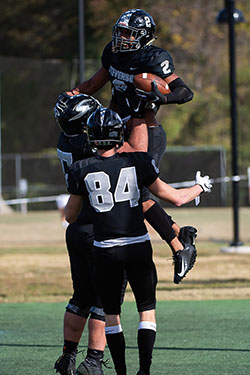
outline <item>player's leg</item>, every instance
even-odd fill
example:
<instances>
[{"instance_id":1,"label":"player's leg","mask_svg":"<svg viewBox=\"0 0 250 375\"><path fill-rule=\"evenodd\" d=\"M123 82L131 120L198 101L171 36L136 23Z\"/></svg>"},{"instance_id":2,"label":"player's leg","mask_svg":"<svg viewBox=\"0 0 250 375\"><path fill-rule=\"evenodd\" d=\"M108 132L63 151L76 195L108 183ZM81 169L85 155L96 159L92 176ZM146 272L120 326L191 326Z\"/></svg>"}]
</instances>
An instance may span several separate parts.
<instances>
[{"instance_id":1,"label":"player's leg","mask_svg":"<svg viewBox=\"0 0 250 375\"><path fill-rule=\"evenodd\" d=\"M153 205L151 200L147 200L146 202L143 202L143 211L145 208L144 216L150 225L158 232L162 239L166 241L172 250L174 267L174 283L178 284L194 266L196 259L197 252L195 246L195 239L197 235L197 231L196 228L190 226L181 228L172 220L171 216L168 215L156 201ZM143 193L143 197L145 197L147 193Z\"/></svg>"},{"instance_id":2,"label":"player's leg","mask_svg":"<svg viewBox=\"0 0 250 375\"><path fill-rule=\"evenodd\" d=\"M155 266L152 257L152 248L150 242L148 241L143 243L134 245L133 252L131 248L127 255L126 269L128 280L135 296L140 321L139 323L137 339L139 354L139 366L140 368L138 374L145 375L150 375L150 368L152 360L152 355L156 334L156 322L155 318L156 296L157 275Z\"/></svg>"},{"instance_id":3,"label":"player's leg","mask_svg":"<svg viewBox=\"0 0 250 375\"><path fill-rule=\"evenodd\" d=\"M179 227L158 203L151 199L149 197L148 189L144 188L142 191L142 195L143 207L144 216L147 221L160 236L164 240L167 242L173 251L183 249L182 243L178 241L178 231ZM175 239L177 241L176 243L172 242Z\"/></svg>"},{"instance_id":4,"label":"player's leg","mask_svg":"<svg viewBox=\"0 0 250 375\"><path fill-rule=\"evenodd\" d=\"M91 250L92 246L93 236L91 233L92 226L83 226L79 223L75 223L68 226L66 233L66 242L69 255L73 285L73 295L66 307L66 311L64 317L64 339L63 354L55 364L55 368L60 374L64 375L75 373L75 362L77 349L85 324L90 312L90 307L92 304L93 290L88 265L88 254ZM103 321L100 321L96 324L99 324L103 330L103 334L104 342L102 342L102 353L105 346L104 326Z\"/></svg>"},{"instance_id":5,"label":"player's leg","mask_svg":"<svg viewBox=\"0 0 250 375\"><path fill-rule=\"evenodd\" d=\"M173 257L174 263L174 283L179 284L179 283L193 267L195 263L196 259L197 253L195 245L195 241L197 234L197 229L191 226L186 226L181 228L180 229L179 236L179 240L182 242L184 249L173 253Z\"/></svg>"},{"instance_id":6,"label":"player's leg","mask_svg":"<svg viewBox=\"0 0 250 375\"><path fill-rule=\"evenodd\" d=\"M137 340L139 353L139 363L140 369L137 374L140 375L150 375L150 370L152 359L152 355L156 334L156 329L155 310L143 311L139 313L139 318L140 320L138 330Z\"/></svg>"},{"instance_id":7,"label":"player's leg","mask_svg":"<svg viewBox=\"0 0 250 375\"><path fill-rule=\"evenodd\" d=\"M96 270L98 290L102 300L104 308L106 325L105 330L107 342L117 375L126 375L125 346L125 340L119 317L121 310L121 298L124 276L124 269L119 259L122 247L104 248L95 248L96 252Z\"/></svg>"},{"instance_id":8,"label":"player's leg","mask_svg":"<svg viewBox=\"0 0 250 375\"><path fill-rule=\"evenodd\" d=\"M194 265L196 257L196 251L194 245L189 246L190 240L187 239L191 236L193 244L197 230L194 228L187 235L185 231L180 231L180 228L155 200L155 198L145 190L143 200L143 209L145 218L150 224L169 245L173 253L174 265L174 282L179 283L187 273ZM166 135L161 125L148 127L148 151L155 160L157 165L159 166L166 149ZM193 235L193 230L196 232Z\"/></svg>"},{"instance_id":9,"label":"player's leg","mask_svg":"<svg viewBox=\"0 0 250 375\"><path fill-rule=\"evenodd\" d=\"M177 236L178 236L179 227L178 226L159 204L156 197L155 197L146 189L144 189L142 194L143 208L144 215L146 219L149 223L156 231L161 237L164 240L168 243L172 251L177 251L183 249L183 247ZM157 166L159 166L166 149L167 141L165 132L161 125L155 126L148 126L148 150L149 154L153 157L155 161Z\"/></svg>"},{"instance_id":10,"label":"player's leg","mask_svg":"<svg viewBox=\"0 0 250 375\"><path fill-rule=\"evenodd\" d=\"M106 327L105 328L107 343L111 354L115 369L117 375L126 375L127 373L126 369L125 352L125 339L122 328L120 320L120 316L117 314L105 314Z\"/></svg>"},{"instance_id":11,"label":"player's leg","mask_svg":"<svg viewBox=\"0 0 250 375\"><path fill-rule=\"evenodd\" d=\"M105 321L103 309L98 302L93 306L91 308L91 313L90 317L88 321L88 327L89 333L87 354L85 360L81 362L76 371L76 375L103 375L102 364L106 365L103 359L104 355L104 349L106 344L105 329Z\"/></svg>"},{"instance_id":12,"label":"player's leg","mask_svg":"<svg viewBox=\"0 0 250 375\"><path fill-rule=\"evenodd\" d=\"M155 161L158 168L166 150L167 142L166 134L164 130L161 125L156 125L158 126L148 126L148 153L152 156Z\"/></svg>"}]
</instances>

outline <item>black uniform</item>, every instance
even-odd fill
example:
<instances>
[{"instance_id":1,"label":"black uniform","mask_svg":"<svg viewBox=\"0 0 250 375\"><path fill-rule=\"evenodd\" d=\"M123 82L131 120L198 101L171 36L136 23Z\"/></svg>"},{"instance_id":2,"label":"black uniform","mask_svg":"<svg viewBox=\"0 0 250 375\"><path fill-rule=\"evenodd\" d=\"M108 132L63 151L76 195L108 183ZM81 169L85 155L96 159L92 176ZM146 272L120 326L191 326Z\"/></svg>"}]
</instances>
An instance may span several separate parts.
<instances>
[{"instance_id":1,"label":"black uniform","mask_svg":"<svg viewBox=\"0 0 250 375\"><path fill-rule=\"evenodd\" d=\"M110 42L104 49L102 57L102 65L109 73L110 80L112 85L112 101L118 105L121 117L125 117L129 115L135 115L138 117L143 117L144 108L146 103L139 100L135 94L135 87L133 84L134 75L145 72L157 75L164 79L169 76L174 72L174 67L172 58L168 51L161 48L150 45L139 49L137 52L117 53L112 53L112 42ZM148 127L148 152L154 159L158 167L166 149L167 142L165 132L160 124L159 126ZM154 197L148 193L144 193L143 202Z\"/></svg>"},{"instance_id":2,"label":"black uniform","mask_svg":"<svg viewBox=\"0 0 250 375\"><path fill-rule=\"evenodd\" d=\"M136 299L138 311L143 311L155 308L155 291L157 280L155 266L152 259L152 250L148 233L143 220L141 193L142 187L151 185L158 176L158 170L153 159L146 153L137 152L116 154L108 158L99 156L74 163L70 169L68 179L68 191L72 194L82 195L84 200L91 203L95 239L94 243L97 266L98 293L100 293L105 313L110 314L119 314L123 280L125 270Z\"/></svg>"},{"instance_id":3,"label":"black uniform","mask_svg":"<svg viewBox=\"0 0 250 375\"><path fill-rule=\"evenodd\" d=\"M110 42L104 49L102 56L102 65L109 73L110 80L112 85L112 100L117 103L119 107L121 118L136 113L138 108L138 114L143 117L143 113L140 113L140 106L137 108L141 101L135 97L135 87L133 84L133 80L135 75L146 72L157 75L164 79L169 76L174 72L174 67L172 59L168 51L158 47L152 46L148 46L141 48L136 52L118 53L112 53L112 43Z\"/></svg>"},{"instance_id":4,"label":"black uniform","mask_svg":"<svg viewBox=\"0 0 250 375\"><path fill-rule=\"evenodd\" d=\"M94 312L93 317L98 318L102 315L102 306L94 288L92 276L94 266L93 255L93 242L94 238L93 231L93 227L91 219L91 208L86 200L76 222L68 226L66 232L66 241L70 262L73 285L73 295L66 309L83 317L87 317L91 306L94 306L93 310ZM86 134L79 135L72 137L68 137L62 132L59 137L57 151L67 183L69 166L75 161L84 159L93 156L94 152L88 143Z\"/></svg>"}]
</instances>

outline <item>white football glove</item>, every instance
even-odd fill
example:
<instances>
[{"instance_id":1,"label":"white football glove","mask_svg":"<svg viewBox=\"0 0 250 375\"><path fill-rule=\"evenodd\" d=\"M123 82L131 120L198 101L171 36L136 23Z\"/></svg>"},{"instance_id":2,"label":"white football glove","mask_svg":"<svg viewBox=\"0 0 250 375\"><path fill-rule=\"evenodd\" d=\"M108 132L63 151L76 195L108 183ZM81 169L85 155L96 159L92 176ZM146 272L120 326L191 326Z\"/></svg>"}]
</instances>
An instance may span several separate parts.
<instances>
[{"instance_id":1,"label":"white football glove","mask_svg":"<svg viewBox=\"0 0 250 375\"><path fill-rule=\"evenodd\" d=\"M199 171L196 172L196 177L195 184L197 184L201 186L204 192L209 193L211 192L212 186L209 176L207 175L203 177L201 176L201 172Z\"/></svg>"}]
</instances>

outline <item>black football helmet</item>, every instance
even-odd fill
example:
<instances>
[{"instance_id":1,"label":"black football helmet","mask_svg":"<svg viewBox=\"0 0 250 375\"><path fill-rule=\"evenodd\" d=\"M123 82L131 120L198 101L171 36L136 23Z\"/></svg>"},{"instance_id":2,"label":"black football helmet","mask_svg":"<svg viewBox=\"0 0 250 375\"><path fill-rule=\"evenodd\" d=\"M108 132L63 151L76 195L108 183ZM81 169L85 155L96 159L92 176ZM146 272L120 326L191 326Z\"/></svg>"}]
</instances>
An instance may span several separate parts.
<instances>
[{"instance_id":1,"label":"black football helmet","mask_svg":"<svg viewBox=\"0 0 250 375\"><path fill-rule=\"evenodd\" d=\"M58 99L55 105L54 110L55 118L58 124L61 129L67 136L72 136L84 133L83 132L85 126L86 128L88 118L97 108L101 106L98 100L97 100L91 96L85 94L81 94L70 96L65 93L59 95Z\"/></svg>"},{"instance_id":2,"label":"black football helmet","mask_svg":"<svg viewBox=\"0 0 250 375\"><path fill-rule=\"evenodd\" d=\"M87 131L89 142L91 145L99 149L109 149L114 147L117 145L122 146L124 139L124 125L123 121L117 113L108 108L100 107L89 117L87 124Z\"/></svg>"},{"instance_id":3,"label":"black football helmet","mask_svg":"<svg viewBox=\"0 0 250 375\"><path fill-rule=\"evenodd\" d=\"M112 32L112 50L114 53L121 52L127 52L136 51L145 46L153 43L156 38L154 35L156 25L151 15L143 10L139 9L131 9L122 14L116 23L113 27ZM125 39L121 37L121 33L126 31L123 29L126 29L127 38Z\"/></svg>"}]
</instances>

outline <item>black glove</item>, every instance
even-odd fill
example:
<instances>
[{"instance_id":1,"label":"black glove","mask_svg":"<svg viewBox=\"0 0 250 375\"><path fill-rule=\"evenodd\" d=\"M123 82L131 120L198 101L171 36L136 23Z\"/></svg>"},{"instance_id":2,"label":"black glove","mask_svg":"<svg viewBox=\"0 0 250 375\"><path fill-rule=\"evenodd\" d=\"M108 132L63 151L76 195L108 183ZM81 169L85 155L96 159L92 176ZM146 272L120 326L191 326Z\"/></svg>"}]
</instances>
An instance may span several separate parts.
<instances>
[{"instance_id":1,"label":"black glove","mask_svg":"<svg viewBox=\"0 0 250 375\"><path fill-rule=\"evenodd\" d=\"M149 92L136 88L135 91L137 98L138 98L142 101L153 102L158 105L165 104L166 104L167 100L167 99L164 94L163 94L158 90L157 85L154 80L151 84L152 88L153 89Z\"/></svg>"}]
</instances>

